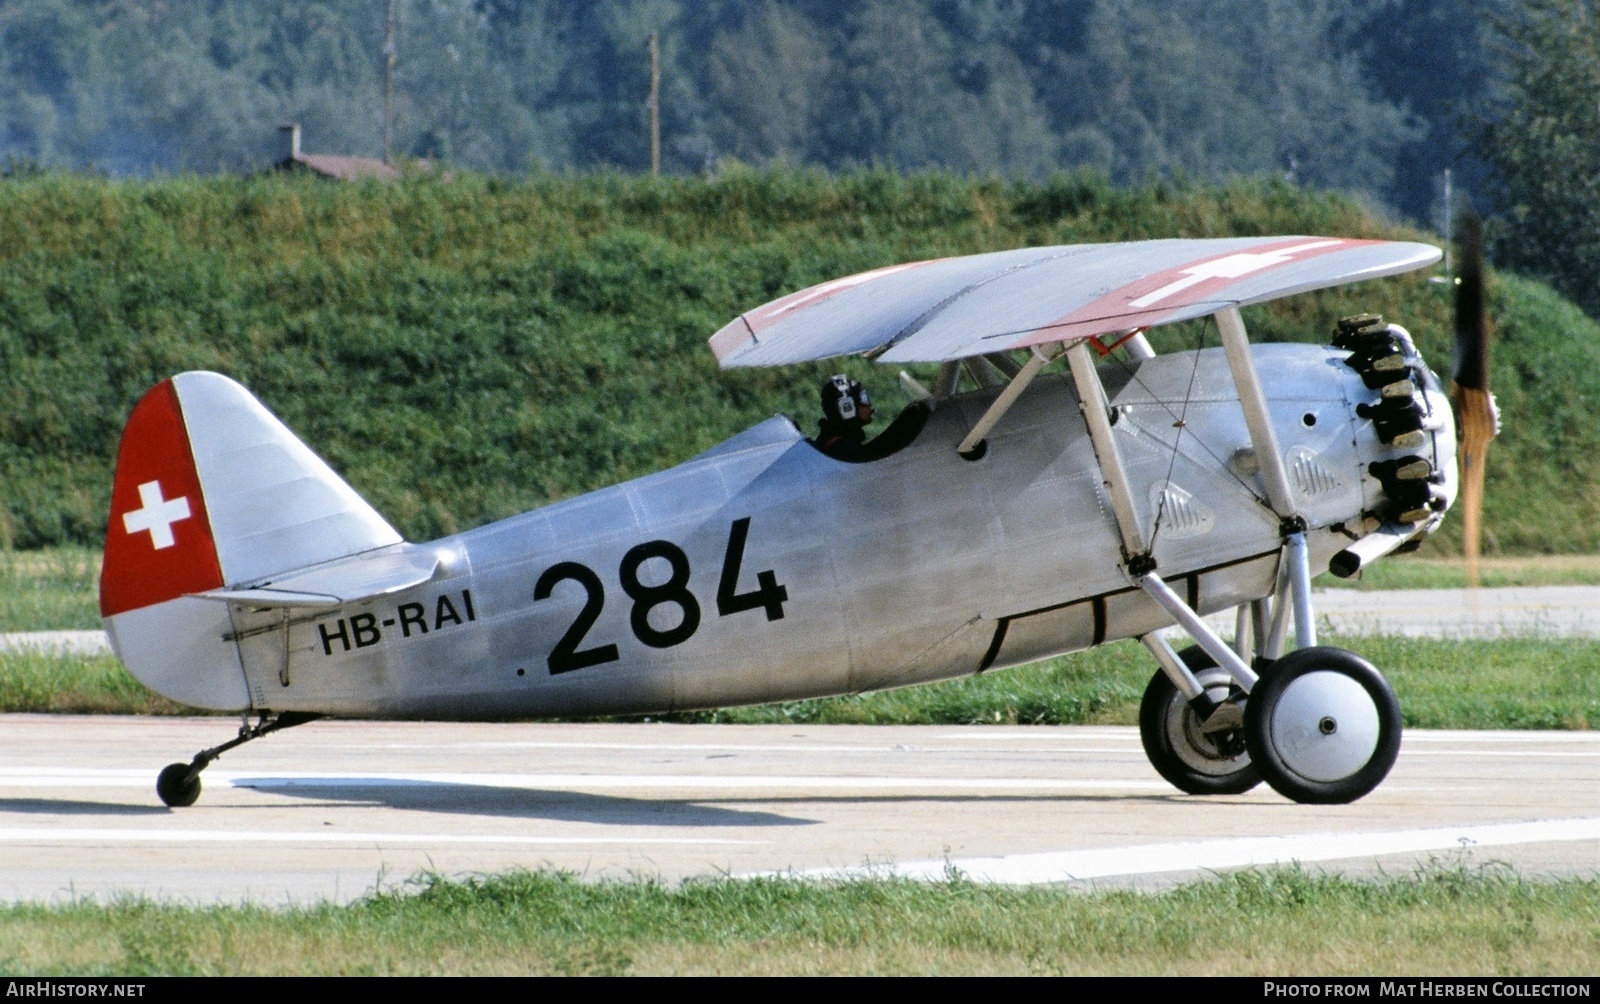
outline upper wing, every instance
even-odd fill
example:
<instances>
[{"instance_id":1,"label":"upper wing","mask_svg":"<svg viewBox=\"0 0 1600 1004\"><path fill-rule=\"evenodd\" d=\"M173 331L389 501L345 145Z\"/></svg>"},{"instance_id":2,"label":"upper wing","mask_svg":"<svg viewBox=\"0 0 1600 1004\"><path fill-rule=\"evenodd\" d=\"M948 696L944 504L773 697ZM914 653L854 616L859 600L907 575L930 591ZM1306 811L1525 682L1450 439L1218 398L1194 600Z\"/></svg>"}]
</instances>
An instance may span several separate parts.
<instances>
[{"instance_id":1,"label":"upper wing","mask_svg":"<svg viewBox=\"0 0 1600 1004\"><path fill-rule=\"evenodd\" d=\"M1292 236L1188 240L1178 239L1109 244L1042 247L897 265L828 282L788 295L740 316L711 337L709 345L723 367L792 363L884 348L880 362L933 362L1180 321L1301 292L1414 270L1440 260L1440 250L1425 244L1320 237Z\"/></svg>"}]
</instances>

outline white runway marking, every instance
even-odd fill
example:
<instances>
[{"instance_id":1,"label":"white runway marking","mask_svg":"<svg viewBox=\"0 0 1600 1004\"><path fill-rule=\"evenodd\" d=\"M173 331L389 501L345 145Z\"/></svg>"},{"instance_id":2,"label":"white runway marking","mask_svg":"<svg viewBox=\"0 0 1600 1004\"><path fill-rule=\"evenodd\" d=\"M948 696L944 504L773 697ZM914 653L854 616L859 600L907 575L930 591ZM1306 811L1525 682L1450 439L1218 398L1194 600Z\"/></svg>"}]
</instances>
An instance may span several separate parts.
<instances>
[{"instance_id":1,"label":"white runway marking","mask_svg":"<svg viewBox=\"0 0 1600 1004\"><path fill-rule=\"evenodd\" d=\"M1572 750L1550 751L1526 750L1473 750L1469 751L1455 750L1408 750L1407 755L1415 757L1426 757L1430 756L1460 758L1483 758L1487 757L1500 758L1591 758L1600 757L1600 750Z\"/></svg>"},{"instance_id":2,"label":"white runway marking","mask_svg":"<svg viewBox=\"0 0 1600 1004\"><path fill-rule=\"evenodd\" d=\"M398 844L467 845L754 845L764 841L717 838L688 838L494 835L466 834L303 831L144 829L107 827L86 828L16 827L0 829L0 843L65 842L181 844L186 843L253 843L392 845Z\"/></svg>"},{"instance_id":3,"label":"white runway marking","mask_svg":"<svg viewBox=\"0 0 1600 1004\"><path fill-rule=\"evenodd\" d=\"M1463 730L1431 730L1405 732L1405 742L1410 743L1433 743L1447 745L1470 743L1484 745L1538 743L1542 744L1569 743L1600 746L1600 732L1590 731L1500 731L1496 732Z\"/></svg>"},{"instance_id":4,"label":"white runway marking","mask_svg":"<svg viewBox=\"0 0 1600 1004\"><path fill-rule=\"evenodd\" d=\"M621 743L557 742L529 742L468 743L452 744L449 749L609 750L635 752L736 753L752 754L801 753L925 752L937 748L927 743L887 743L879 745L769 744L753 745L749 743L697 744L634 742ZM1143 756L1136 736L1112 746L1090 746L1056 735L1030 735L1023 731L1037 728L1033 726L993 726L986 735L930 735L931 742L949 739L984 739L999 749L1014 740L1050 740L1062 744L1046 751L1054 752L1136 753ZM350 745L351 749L400 750L436 750L442 747L416 744L385 743L381 744Z\"/></svg>"},{"instance_id":5,"label":"white runway marking","mask_svg":"<svg viewBox=\"0 0 1600 1004\"><path fill-rule=\"evenodd\" d=\"M999 735L1008 740L1062 740L1062 736L1049 734L1048 727L1030 726L1005 726L986 725L949 731L940 731L936 737L942 740L983 740L993 742ZM1138 733L1129 733L1125 727L1111 727L1075 726L1074 739L1081 742L1086 741L1126 743L1125 749L1139 750Z\"/></svg>"},{"instance_id":6,"label":"white runway marking","mask_svg":"<svg viewBox=\"0 0 1600 1004\"><path fill-rule=\"evenodd\" d=\"M886 875L924 880L943 880L954 871L973 881L1012 886L1161 873L1312 862L1388 854L1527 844L1600 840L1600 817L1463 826L1386 832L1238 838L1104 849L929 861L846 870L813 870L803 873L808 877Z\"/></svg>"},{"instance_id":7,"label":"white runway marking","mask_svg":"<svg viewBox=\"0 0 1600 1004\"><path fill-rule=\"evenodd\" d=\"M1160 780L1128 781L1016 778L793 776L756 775L742 776L695 775L587 775L565 774L527 775L428 774L403 777L368 775L337 777L320 775L257 777L241 775L229 779L233 786L264 789L332 786L349 787L445 784L486 786L499 788L618 789L704 789L737 790L765 789L852 790L1001 790L1035 792L1044 791L1172 791L1171 786Z\"/></svg>"}]
</instances>

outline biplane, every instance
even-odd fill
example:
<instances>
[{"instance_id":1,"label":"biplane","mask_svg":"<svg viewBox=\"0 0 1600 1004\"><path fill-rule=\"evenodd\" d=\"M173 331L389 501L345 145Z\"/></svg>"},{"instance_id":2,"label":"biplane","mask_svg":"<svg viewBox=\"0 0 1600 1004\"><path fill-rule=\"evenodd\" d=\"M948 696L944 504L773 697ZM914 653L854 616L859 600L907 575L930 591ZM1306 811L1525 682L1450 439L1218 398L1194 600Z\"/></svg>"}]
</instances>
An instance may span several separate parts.
<instances>
[{"instance_id":1,"label":"biplane","mask_svg":"<svg viewBox=\"0 0 1600 1004\"><path fill-rule=\"evenodd\" d=\"M241 385L218 373L185 372L152 388L133 409L119 448L101 584L101 609L116 654L136 677L174 702L242 715L238 736L161 771L156 791L168 806L193 804L205 766L239 744L322 715L463 721L644 714L865 692L1003 669L1121 639L1139 639L1156 664L1139 714L1142 740L1155 771L1186 793L1227 795L1265 782L1296 802L1347 802L1370 792L1391 769L1401 740L1400 706L1380 671L1356 654L1318 644L1310 580L1324 569L1345 576L1432 533L1457 495L1457 440L1451 400L1402 327L1369 314L1340 321L1328 344L1250 344L1240 309L1285 296L1425 268L1441 256L1425 243L1286 236L1040 247L898 265L805 288L741 315L709 338L721 367L774 366L862 354L884 364L933 363L911 387L929 416L908 445L865 463L829 456L789 417L777 415L670 469L432 542L409 542ZM1157 353L1147 331L1186 320L1214 325L1218 346ZM1168 638L1174 625L1193 640L1179 652Z\"/></svg>"}]
</instances>

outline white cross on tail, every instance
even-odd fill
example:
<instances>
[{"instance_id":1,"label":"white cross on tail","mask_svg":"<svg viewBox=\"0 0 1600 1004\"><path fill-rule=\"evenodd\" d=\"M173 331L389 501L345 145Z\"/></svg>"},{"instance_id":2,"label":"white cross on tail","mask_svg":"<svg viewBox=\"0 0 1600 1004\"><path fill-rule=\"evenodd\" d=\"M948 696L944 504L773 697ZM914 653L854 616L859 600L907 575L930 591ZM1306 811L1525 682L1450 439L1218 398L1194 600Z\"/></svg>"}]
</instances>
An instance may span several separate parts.
<instances>
[{"instance_id":1,"label":"white cross on tail","mask_svg":"<svg viewBox=\"0 0 1600 1004\"><path fill-rule=\"evenodd\" d=\"M173 524L191 517L191 510L187 498L182 496L172 500L164 500L159 481L141 483L138 488L142 508L124 513L123 520L126 530L131 535L145 530L150 533L153 547L158 550L174 546L175 538L171 528Z\"/></svg>"}]
</instances>

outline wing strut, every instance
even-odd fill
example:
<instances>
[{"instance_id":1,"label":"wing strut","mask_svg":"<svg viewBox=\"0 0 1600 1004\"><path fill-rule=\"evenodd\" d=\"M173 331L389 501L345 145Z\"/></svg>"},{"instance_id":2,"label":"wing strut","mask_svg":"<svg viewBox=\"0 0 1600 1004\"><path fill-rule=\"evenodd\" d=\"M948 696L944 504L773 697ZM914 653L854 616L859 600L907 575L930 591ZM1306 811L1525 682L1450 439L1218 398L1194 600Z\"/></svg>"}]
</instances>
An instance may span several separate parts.
<instances>
[{"instance_id":1,"label":"wing strut","mask_svg":"<svg viewBox=\"0 0 1600 1004\"><path fill-rule=\"evenodd\" d=\"M1111 502L1113 516L1122 539L1125 568L1130 579L1173 618L1246 692L1254 687L1257 677L1246 662L1156 574L1156 562L1144 542L1143 532L1120 453L1113 436L1104 389L1086 343L1080 340L1068 346L1067 356L1091 440ZM1197 682L1176 657L1165 659L1159 645L1146 636L1145 642L1179 690L1188 695L1191 689L1201 692Z\"/></svg>"},{"instance_id":2,"label":"wing strut","mask_svg":"<svg viewBox=\"0 0 1600 1004\"><path fill-rule=\"evenodd\" d=\"M1244 413L1247 427L1260 467L1270 506L1281 519L1290 520L1297 518L1286 469L1284 465L1262 387L1251 357L1246 331L1238 308L1228 308L1215 314L1227 360Z\"/></svg>"},{"instance_id":3,"label":"wing strut","mask_svg":"<svg viewBox=\"0 0 1600 1004\"><path fill-rule=\"evenodd\" d=\"M1285 546L1284 557L1288 567L1288 599L1292 602L1297 648L1316 645L1314 619L1311 612L1309 555L1304 534L1305 522L1295 506L1286 469L1271 420L1265 396L1250 353L1246 331L1238 307L1229 307L1215 314L1226 355L1271 508L1279 517Z\"/></svg>"},{"instance_id":4,"label":"wing strut","mask_svg":"<svg viewBox=\"0 0 1600 1004\"><path fill-rule=\"evenodd\" d=\"M1109 491L1114 516L1121 536L1125 561L1132 576L1153 570L1154 563L1144 542L1144 537L1122 459L1113 437L1104 390L1085 341L1077 340L1067 350L1068 362L1103 479Z\"/></svg>"},{"instance_id":5,"label":"wing strut","mask_svg":"<svg viewBox=\"0 0 1600 1004\"><path fill-rule=\"evenodd\" d=\"M963 455L971 453L1004 415L1043 368L1061 354L1061 347L1057 344L1034 346L1028 361L999 395L956 449Z\"/></svg>"},{"instance_id":6,"label":"wing strut","mask_svg":"<svg viewBox=\"0 0 1600 1004\"><path fill-rule=\"evenodd\" d=\"M1139 576L1136 580L1141 589L1167 611L1194 639L1198 645L1248 693L1258 681L1258 676L1231 646L1217 635L1203 619L1193 610L1154 572ZM1165 661L1158 657L1158 661L1166 668Z\"/></svg>"},{"instance_id":7,"label":"wing strut","mask_svg":"<svg viewBox=\"0 0 1600 1004\"><path fill-rule=\"evenodd\" d=\"M1310 572L1303 517L1298 513L1262 386L1250 354L1245 328L1237 308L1228 308L1216 314L1225 352L1271 508L1279 517L1283 541L1276 609L1268 645L1274 657L1279 653L1288 614L1292 611L1298 647L1316 645L1310 597ZM1193 637L1200 647L1248 693L1258 680L1250 665L1171 589L1156 571L1156 562L1145 540L1123 461L1112 431L1104 389L1085 341L1069 344L1066 355L1122 543L1125 569L1130 579ZM1188 695L1198 684L1162 646L1147 638L1146 642L1179 691ZM1266 609L1252 612L1265 623Z\"/></svg>"}]
</instances>

